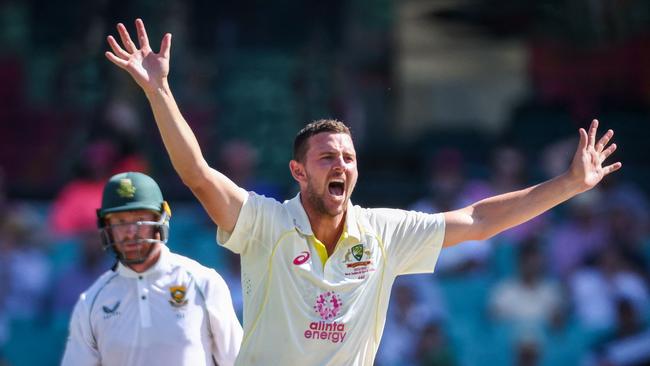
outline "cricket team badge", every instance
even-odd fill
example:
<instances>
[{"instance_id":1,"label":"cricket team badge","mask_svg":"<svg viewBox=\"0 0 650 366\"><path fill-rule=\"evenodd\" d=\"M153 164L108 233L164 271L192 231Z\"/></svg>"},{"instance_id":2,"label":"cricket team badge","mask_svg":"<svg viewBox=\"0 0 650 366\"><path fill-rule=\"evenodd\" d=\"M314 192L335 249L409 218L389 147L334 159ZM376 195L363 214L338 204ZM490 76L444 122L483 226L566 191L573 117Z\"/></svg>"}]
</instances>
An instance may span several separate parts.
<instances>
[{"instance_id":1,"label":"cricket team badge","mask_svg":"<svg viewBox=\"0 0 650 366\"><path fill-rule=\"evenodd\" d=\"M358 279L365 279L370 273L375 271L373 263L373 254L369 246L367 247L362 243L350 247L345 255L343 262L346 266L345 275Z\"/></svg>"},{"instance_id":2,"label":"cricket team badge","mask_svg":"<svg viewBox=\"0 0 650 366\"><path fill-rule=\"evenodd\" d=\"M362 259L364 252L363 244L360 244L356 245L351 248L351 252L354 258L358 261L359 261Z\"/></svg>"},{"instance_id":3,"label":"cricket team badge","mask_svg":"<svg viewBox=\"0 0 650 366\"><path fill-rule=\"evenodd\" d=\"M169 289L171 298L168 302L174 307L179 308L185 306L188 302L187 298L186 300L187 291L185 286L179 285L181 286L171 286Z\"/></svg>"},{"instance_id":4,"label":"cricket team badge","mask_svg":"<svg viewBox=\"0 0 650 366\"><path fill-rule=\"evenodd\" d=\"M354 265L348 265L348 267L360 265L356 263L362 263L363 265L370 264L371 260L362 261L365 255L368 259L372 256L372 252L369 249L365 248L363 243L354 246L349 249L346 254L343 262L348 264L355 263ZM352 260L353 257L355 261Z\"/></svg>"},{"instance_id":5,"label":"cricket team badge","mask_svg":"<svg viewBox=\"0 0 650 366\"><path fill-rule=\"evenodd\" d=\"M124 179L120 179L118 189L117 187L117 192L120 197L125 198L132 198L135 196L136 188L133 184L131 180L131 179L126 178Z\"/></svg>"}]
</instances>

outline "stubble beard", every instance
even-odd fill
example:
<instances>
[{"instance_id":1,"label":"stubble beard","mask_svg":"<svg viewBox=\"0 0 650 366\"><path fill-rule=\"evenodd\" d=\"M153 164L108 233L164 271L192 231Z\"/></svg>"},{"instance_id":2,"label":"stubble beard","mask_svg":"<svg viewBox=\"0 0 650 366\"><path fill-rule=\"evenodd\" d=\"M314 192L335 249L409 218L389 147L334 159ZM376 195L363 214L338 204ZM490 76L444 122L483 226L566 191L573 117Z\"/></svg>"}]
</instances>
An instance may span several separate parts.
<instances>
[{"instance_id":1,"label":"stubble beard","mask_svg":"<svg viewBox=\"0 0 650 366\"><path fill-rule=\"evenodd\" d=\"M342 213L335 209L331 210L326 206L325 201L323 195L317 193L314 188L315 186L310 179L308 182L306 193L307 197L306 198L307 200L317 213L325 216L334 217ZM343 206L346 207L348 199L344 198ZM342 211L346 210L344 208Z\"/></svg>"},{"instance_id":2,"label":"stubble beard","mask_svg":"<svg viewBox=\"0 0 650 366\"><path fill-rule=\"evenodd\" d=\"M154 243L142 243L138 244L136 248L128 251L123 247L121 246L125 244L115 244L119 249L120 255L127 261L137 261L140 263L142 263L149 259L155 250L155 246L160 243L152 242ZM153 234L149 235L146 235L143 237L139 235L134 237L131 239L124 239L119 243L142 240L148 237L152 239L160 240L160 236L157 234Z\"/></svg>"}]
</instances>

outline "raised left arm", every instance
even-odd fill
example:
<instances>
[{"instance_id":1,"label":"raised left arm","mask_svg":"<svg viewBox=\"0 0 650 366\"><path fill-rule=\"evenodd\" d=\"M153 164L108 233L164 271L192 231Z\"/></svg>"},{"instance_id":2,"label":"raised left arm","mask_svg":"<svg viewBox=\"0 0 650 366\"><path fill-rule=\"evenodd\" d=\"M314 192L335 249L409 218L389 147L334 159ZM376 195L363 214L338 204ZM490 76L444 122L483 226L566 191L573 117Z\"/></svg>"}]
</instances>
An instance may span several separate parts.
<instances>
[{"instance_id":1,"label":"raised left arm","mask_svg":"<svg viewBox=\"0 0 650 366\"><path fill-rule=\"evenodd\" d=\"M578 194L593 188L607 175L621 168L622 164L618 162L603 167L603 163L616 149L616 144L607 145L615 133L610 129L596 142L598 120L593 120L587 133L583 128L579 129L580 138L578 147L568 172L540 184L524 189L495 196L482 200L461 209L444 213L446 226L443 246L450 246L468 240L483 240L491 237L505 230L525 222L535 217Z\"/></svg>"}]
</instances>

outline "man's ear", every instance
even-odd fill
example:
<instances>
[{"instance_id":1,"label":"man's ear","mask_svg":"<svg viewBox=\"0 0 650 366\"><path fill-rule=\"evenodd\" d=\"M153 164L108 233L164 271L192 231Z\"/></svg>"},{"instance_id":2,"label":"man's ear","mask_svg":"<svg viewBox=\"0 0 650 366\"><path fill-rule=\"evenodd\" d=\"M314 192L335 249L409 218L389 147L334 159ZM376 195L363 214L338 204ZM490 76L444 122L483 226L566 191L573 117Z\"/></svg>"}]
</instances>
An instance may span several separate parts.
<instances>
[{"instance_id":1,"label":"man's ear","mask_svg":"<svg viewBox=\"0 0 650 366\"><path fill-rule=\"evenodd\" d=\"M295 160L291 160L289 163L289 167L292 175L294 179L300 183L306 181L306 176L303 164Z\"/></svg>"}]
</instances>

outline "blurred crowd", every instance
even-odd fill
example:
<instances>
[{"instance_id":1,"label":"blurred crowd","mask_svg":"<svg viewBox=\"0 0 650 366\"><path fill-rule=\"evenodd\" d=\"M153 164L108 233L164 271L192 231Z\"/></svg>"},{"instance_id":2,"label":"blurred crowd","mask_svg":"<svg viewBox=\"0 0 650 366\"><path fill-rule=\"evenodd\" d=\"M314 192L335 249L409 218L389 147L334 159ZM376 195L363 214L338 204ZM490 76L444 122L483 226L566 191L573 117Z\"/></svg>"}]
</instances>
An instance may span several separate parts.
<instances>
[{"instance_id":1,"label":"blurred crowd","mask_svg":"<svg viewBox=\"0 0 650 366\"><path fill-rule=\"evenodd\" d=\"M402 365L471 365L480 364L553 365L566 364L595 365L641 365L650 360L650 255L650 222L647 195L633 183L613 174L597 188L579 196L545 215L484 242L468 242L442 251L434 276L418 275L399 277L394 287L383 338L376 364L381 366ZM124 162L102 143L90 145L82 175L68 183L52 201L12 199L0 188L0 281L5 287L0 293L0 349L8 364L22 365L35 341L48 345L38 357L52 357L45 364L56 364L64 343L70 311L79 295L115 260L102 252L96 228L95 208L99 207L103 181ZM512 145L494 147L485 178L472 175L462 151L449 147L439 148L424 165L430 174L426 191L409 208L426 212L439 212L463 206L484 197L530 186L530 158ZM242 310L238 257L215 245L215 228L197 203L189 201L172 202L171 248L216 268L229 283L237 312ZM256 178L256 149L241 141L232 141L220 151L221 169L243 186L283 200L281 189ZM572 155L572 148L558 148L556 143L548 152L542 167L548 178L557 174L560 167L566 167ZM131 167L146 171L146 162Z\"/></svg>"}]
</instances>

